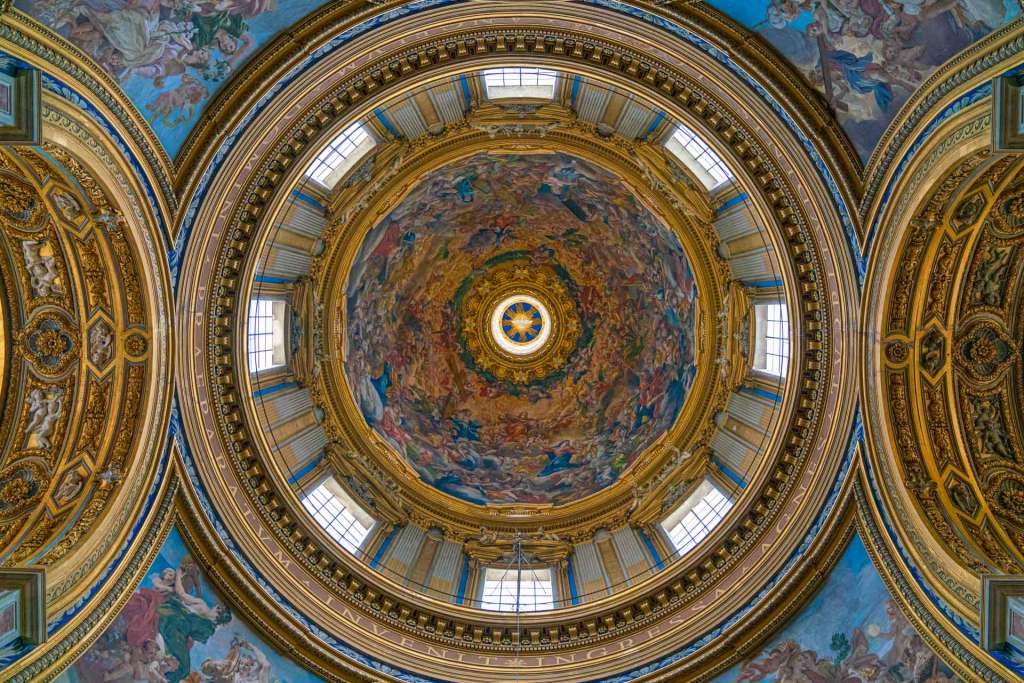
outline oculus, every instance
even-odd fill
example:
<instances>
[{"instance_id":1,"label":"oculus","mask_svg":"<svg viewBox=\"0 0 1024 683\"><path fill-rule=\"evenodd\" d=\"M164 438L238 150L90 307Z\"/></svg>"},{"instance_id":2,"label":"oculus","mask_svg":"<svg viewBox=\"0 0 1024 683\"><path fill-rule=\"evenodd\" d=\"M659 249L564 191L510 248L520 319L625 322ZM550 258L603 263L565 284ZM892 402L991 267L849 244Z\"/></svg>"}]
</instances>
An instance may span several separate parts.
<instances>
[{"instance_id":1,"label":"oculus","mask_svg":"<svg viewBox=\"0 0 1024 683\"><path fill-rule=\"evenodd\" d=\"M582 330L577 305L570 293L573 283L564 269L558 264L537 264L521 254L513 252L500 255L466 279L455 295L454 306L460 313L462 355L469 358L467 365L490 381L527 385L541 381L564 369L569 358L577 350Z\"/></svg>"},{"instance_id":2,"label":"oculus","mask_svg":"<svg viewBox=\"0 0 1024 683\"><path fill-rule=\"evenodd\" d=\"M520 295L508 298L495 308L491 326L495 341L505 350L515 355L527 355L541 348L550 336L551 325L546 307L534 297Z\"/></svg>"}]
</instances>

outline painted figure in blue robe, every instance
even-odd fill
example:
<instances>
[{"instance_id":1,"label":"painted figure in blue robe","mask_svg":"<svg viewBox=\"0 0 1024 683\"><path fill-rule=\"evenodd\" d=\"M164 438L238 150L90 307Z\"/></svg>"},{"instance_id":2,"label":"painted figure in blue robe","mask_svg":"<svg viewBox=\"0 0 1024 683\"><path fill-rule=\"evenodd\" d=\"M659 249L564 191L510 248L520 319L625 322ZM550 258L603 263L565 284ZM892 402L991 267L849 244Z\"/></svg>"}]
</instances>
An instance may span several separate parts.
<instances>
[{"instance_id":1,"label":"painted figure in blue robe","mask_svg":"<svg viewBox=\"0 0 1024 683\"><path fill-rule=\"evenodd\" d=\"M569 186L564 186L561 191L556 193L548 183L542 183L538 188L538 195L543 195L548 194L553 195L571 212L578 218L583 221L588 219L586 212L569 194L570 190Z\"/></svg>"},{"instance_id":2,"label":"painted figure in blue robe","mask_svg":"<svg viewBox=\"0 0 1024 683\"><path fill-rule=\"evenodd\" d=\"M370 380L376 390L380 400L383 405L387 406L387 390L392 384L392 369L389 362L384 362L381 372Z\"/></svg>"},{"instance_id":3,"label":"painted figure in blue robe","mask_svg":"<svg viewBox=\"0 0 1024 683\"><path fill-rule=\"evenodd\" d=\"M480 441L479 430L482 424L475 419L469 418L451 417L449 420L451 424L451 431L453 439L457 440Z\"/></svg>"},{"instance_id":4,"label":"painted figure in blue robe","mask_svg":"<svg viewBox=\"0 0 1024 683\"><path fill-rule=\"evenodd\" d=\"M548 449L543 451L548 460L545 466L537 475L541 477L545 477L558 472L581 467L581 463L572 463L573 454L572 450L557 445L554 449Z\"/></svg>"},{"instance_id":5,"label":"painted figure in blue robe","mask_svg":"<svg viewBox=\"0 0 1024 683\"><path fill-rule=\"evenodd\" d=\"M890 85L874 76L881 69L873 62L873 53L868 53L862 57L858 57L852 53L844 50L834 50L829 53L829 62L840 69L849 85L857 92L864 94L873 94L876 103L882 112L887 112L893 99L893 93Z\"/></svg>"},{"instance_id":6,"label":"painted figure in blue robe","mask_svg":"<svg viewBox=\"0 0 1024 683\"><path fill-rule=\"evenodd\" d=\"M440 490L463 500L473 503L483 505L487 504L488 499L485 493L479 487L475 487L465 484L456 474L447 474L428 482Z\"/></svg>"},{"instance_id":7,"label":"painted figure in blue robe","mask_svg":"<svg viewBox=\"0 0 1024 683\"><path fill-rule=\"evenodd\" d=\"M357 392L357 397L361 411L368 424L372 426L381 420L387 400L387 390L392 385L391 374L391 367L389 363L385 362L380 373L375 376L364 376L361 380Z\"/></svg>"},{"instance_id":8,"label":"painted figure in blue robe","mask_svg":"<svg viewBox=\"0 0 1024 683\"><path fill-rule=\"evenodd\" d=\"M632 431L636 430L646 422L654 418L654 403L645 405L641 404L636 406Z\"/></svg>"},{"instance_id":9,"label":"painted figure in blue robe","mask_svg":"<svg viewBox=\"0 0 1024 683\"><path fill-rule=\"evenodd\" d=\"M471 203L474 199L475 195L472 181L473 181L472 177L467 176L459 179L456 184L456 191L460 199L464 203Z\"/></svg>"}]
</instances>

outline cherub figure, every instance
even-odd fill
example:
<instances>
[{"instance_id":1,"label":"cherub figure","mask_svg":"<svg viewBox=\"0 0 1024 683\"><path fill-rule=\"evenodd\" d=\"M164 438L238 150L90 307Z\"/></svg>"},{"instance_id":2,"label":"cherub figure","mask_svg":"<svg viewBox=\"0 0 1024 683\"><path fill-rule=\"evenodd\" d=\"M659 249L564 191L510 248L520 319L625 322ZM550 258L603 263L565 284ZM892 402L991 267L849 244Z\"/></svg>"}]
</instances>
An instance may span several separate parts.
<instances>
[{"instance_id":1,"label":"cherub figure","mask_svg":"<svg viewBox=\"0 0 1024 683\"><path fill-rule=\"evenodd\" d=\"M37 387L30 392L28 399L28 407L30 415L30 419L25 432L36 437L38 447L48 450L53 446L50 440L63 409L63 388L58 388L53 390L52 396L48 396L44 390Z\"/></svg>"}]
</instances>

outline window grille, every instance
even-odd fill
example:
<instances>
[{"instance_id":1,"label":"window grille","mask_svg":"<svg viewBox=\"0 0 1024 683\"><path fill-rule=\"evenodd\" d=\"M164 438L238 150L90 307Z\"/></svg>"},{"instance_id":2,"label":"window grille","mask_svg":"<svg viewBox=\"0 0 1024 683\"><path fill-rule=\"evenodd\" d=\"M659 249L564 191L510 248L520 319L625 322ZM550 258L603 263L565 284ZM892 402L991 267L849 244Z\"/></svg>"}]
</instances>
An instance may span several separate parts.
<instances>
[{"instance_id":1,"label":"window grille","mask_svg":"<svg viewBox=\"0 0 1024 683\"><path fill-rule=\"evenodd\" d=\"M557 75L555 71L545 69L524 67L503 67L499 68L484 70L483 75L488 98L495 99L516 97L533 98L550 98L554 96Z\"/></svg>"},{"instance_id":2,"label":"window grille","mask_svg":"<svg viewBox=\"0 0 1024 683\"><path fill-rule=\"evenodd\" d=\"M372 525L364 525L353 512L354 503L343 500L325 481L303 498L302 504L309 513L331 537L349 552L356 554L369 533ZM359 517L366 517L365 513L360 511Z\"/></svg>"},{"instance_id":3,"label":"window grille","mask_svg":"<svg viewBox=\"0 0 1024 683\"><path fill-rule=\"evenodd\" d=\"M488 567L485 571L481 604L481 608L494 611L529 612L553 609L554 603L552 575L550 568L532 568L520 569L515 567L503 568Z\"/></svg>"},{"instance_id":4,"label":"window grille","mask_svg":"<svg viewBox=\"0 0 1024 683\"><path fill-rule=\"evenodd\" d=\"M672 514L662 524L677 552L682 555L696 547L724 518L733 505L731 500L709 481L705 480L691 496Z\"/></svg>"}]
</instances>

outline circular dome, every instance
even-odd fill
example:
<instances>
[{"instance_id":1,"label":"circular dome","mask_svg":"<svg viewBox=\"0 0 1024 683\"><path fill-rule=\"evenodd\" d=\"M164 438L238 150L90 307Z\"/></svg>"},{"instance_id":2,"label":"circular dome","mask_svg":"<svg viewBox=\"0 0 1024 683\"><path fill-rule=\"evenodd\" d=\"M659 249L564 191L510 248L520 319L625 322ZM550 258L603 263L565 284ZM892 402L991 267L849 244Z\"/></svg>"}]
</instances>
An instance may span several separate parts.
<instances>
[{"instance_id":1,"label":"circular dome","mask_svg":"<svg viewBox=\"0 0 1024 683\"><path fill-rule=\"evenodd\" d=\"M614 482L639 454L658 440L676 421L696 373L694 334L697 292L689 262L676 235L637 200L617 176L581 158L566 154L513 155L487 152L432 170L365 237L348 276L345 375L366 423L404 457L424 481L449 494L477 504L513 503L562 504L596 492Z\"/></svg>"}]
</instances>

